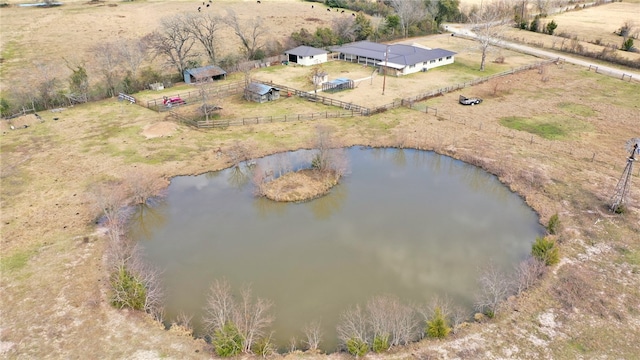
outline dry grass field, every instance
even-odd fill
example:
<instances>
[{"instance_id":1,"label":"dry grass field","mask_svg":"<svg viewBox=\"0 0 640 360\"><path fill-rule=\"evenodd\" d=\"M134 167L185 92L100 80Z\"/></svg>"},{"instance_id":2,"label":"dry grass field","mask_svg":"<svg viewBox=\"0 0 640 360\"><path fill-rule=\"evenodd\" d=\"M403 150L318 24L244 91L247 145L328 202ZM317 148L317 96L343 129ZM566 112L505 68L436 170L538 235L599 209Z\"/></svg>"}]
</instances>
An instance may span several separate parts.
<instances>
[{"instance_id":1,"label":"dry grass field","mask_svg":"<svg viewBox=\"0 0 640 360\"><path fill-rule=\"evenodd\" d=\"M606 205L626 163L625 141L638 136L640 84L611 78L568 64L510 75L417 104L414 109L399 108L373 116L233 127L201 131L169 120L167 114L109 99L52 112L41 112L42 123L32 115L0 122L0 357L11 359L87 358L92 359L211 359L211 346L178 330L166 330L143 314L110 307L104 253L106 238L95 222L98 215L90 196L93 185L141 174L167 181L175 176L219 170L231 165L233 147L243 143L253 157L312 146L317 123L333 127L338 140L345 145L391 146L431 150L469 162L495 174L537 212L543 225L556 212L562 224L559 237L562 259L536 288L509 300L495 319L482 323L471 322L458 333L440 341L425 340L371 358L380 359L546 359L638 358L640 331L640 172L634 170L627 214L610 214ZM0 8L2 86L20 86L6 80L30 70L37 61L84 58L92 43L120 31L137 36L153 28L162 15L194 7L192 2L108 2L93 6L77 0L57 9ZM458 52L461 65L405 78L388 78L388 102L409 92L477 76L474 66L478 59L471 43L439 36L414 40L432 47L449 47ZM290 97L268 104L247 104L232 98L223 107L229 114L333 111L337 109ZM291 10L311 11L307 4L291 1L275 1L267 8L265 17L281 24L276 30L286 35L307 22L299 16L289 20ZM253 77L303 84L306 68L276 67L253 71ZM380 77L373 77L374 86L363 80L358 88L344 93L360 104L380 90ZM505 119L517 117L535 129L552 127L556 132L534 134L501 126ZM504 55L508 69L537 59L510 52L497 52L490 56ZM289 359L348 359L345 354L318 355L299 352L277 357ZM481 106L459 106L457 96L471 92L485 99ZM349 77L370 76L361 67L330 63L336 73L348 70ZM216 1L254 14L256 1ZM497 64L491 64L488 73L501 71Z\"/></svg>"},{"instance_id":2,"label":"dry grass field","mask_svg":"<svg viewBox=\"0 0 640 360\"><path fill-rule=\"evenodd\" d=\"M555 21L558 25L554 36L511 28L504 34L507 39L553 49L567 48L571 46L571 39L575 37L580 45L589 51L599 53L608 45L620 49L623 38L615 34L623 24L628 23L632 25L632 34L640 35L640 1L633 2L620 2L587 8L579 11L572 11L550 16L541 20L542 24ZM619 57L640 62L640 53L618 50L615 54ZM563 33L570 37L568 38L557 36Z\"/></svg>"},{"instance_id":3,"label":"dry grass field","mask_svg":"<svg viewBox=\"0 0 640 360\"><path fill-rule=\"evenodd\" d=\"M65 1L63 6L49 9L12 7L0 9L0 50L3 60L0 70L0 78L4 81L24 81L37 77L39 71L46 71L57 75L63 79L71 73L65 66L65 58L72 64L86 64L91 75L98 76L92 61L91 49L98 44L119 39L137 39L155 30L163 17L186 12L196 13L201 1L141 1L125 2L112 0L91 2L81 1ZM298 31L303 27L313 31L318 26L329 27L334 18L347 15L334 12L327 12L319 5L312 9L310 4L295 0L273 1L259 5L257 1L217 0L212 5L204 10L223 17L228 9L235 11L241 20L260 16L270 31L268 39L282 41L294 31ZM218 52L223 56L237 51L241 45L229 27L222 27L219 36Z\"/></svg>"}]
</instances>

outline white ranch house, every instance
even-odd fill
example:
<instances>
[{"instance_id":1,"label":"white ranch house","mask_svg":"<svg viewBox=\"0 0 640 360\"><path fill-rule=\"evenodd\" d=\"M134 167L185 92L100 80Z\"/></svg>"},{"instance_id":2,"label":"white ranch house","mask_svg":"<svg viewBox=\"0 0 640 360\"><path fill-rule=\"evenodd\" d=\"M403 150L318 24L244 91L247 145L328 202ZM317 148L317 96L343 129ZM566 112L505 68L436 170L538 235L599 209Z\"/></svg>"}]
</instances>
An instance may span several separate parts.
<instances>
[{"instance_id":1,"label":"white ranch house","mask_svg":"<svg viewBox=\"0 0 640 360\"><path fill-rule=\"evenodd\" d=\"M294 63L306 66L309 66L327 62L327 57L328 51L307 46L299 46L295 48L284 52L287 57L287 59L290 63Z\"/></svg>"},{"instance_id":2,"label":"white ranch house","mask_svg":"<svg viewBox=\"0 0 640 360\"><path fill-rule=\"evenodd\" d=\"M388 74L399 76L406 75L454 63L456 53L451 51L439 48L431 49L412 45L398 44L392 44L388 45L365 41L360 41L332 49L339 54L338 58L342 60L349 61L372 66L377 66Z\"/></svg>"}]
</instances>

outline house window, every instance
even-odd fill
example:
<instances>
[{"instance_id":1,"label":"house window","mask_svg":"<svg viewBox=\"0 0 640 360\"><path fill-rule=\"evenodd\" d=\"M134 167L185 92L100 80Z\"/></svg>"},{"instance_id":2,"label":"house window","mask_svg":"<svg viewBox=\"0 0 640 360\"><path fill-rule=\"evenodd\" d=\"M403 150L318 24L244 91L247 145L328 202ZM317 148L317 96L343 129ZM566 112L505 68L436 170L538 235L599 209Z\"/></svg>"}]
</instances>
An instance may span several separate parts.
<instances>
[{"instance_id":1,"label":"house window","mask_svg":"<svg viewBox=\"0 0 640 360\"><path fill-rule=\"evenodd\" d=\"M443 61L443 58L439 58L438 60L439 62Z\"/></svg>"},{"instance_id":2,"label":"house window","mask_svg":"<svg viewBox=\"0 0 640 360\"><path fill-rule=\"evenodd\" d=\"M409 68L413 68L416 66L414 65L409 65Z\"/></svg>"},{"instance_id":3,"label":"house window","mask_svg":"<svg viewBox=\"0 0 640 360\"><path fill-rule=\"evenodd\" d=\"M446 59L449 60L452 58L451 56L447 56Z\"/></svg>"},{"instance_id":4,"label":"house window","mask_svg":"<svg viewBox=\"0 0 640 360\"><path fill-rule=\"evenodd\" d=\"M431 60L430 63L435 63L435 60Z\"/></svg>"},{"instance_id":5,"label":"house window","mask_svg":"<svg viewBox=\"0 0 640 360\"><path fill-rule=\"evenodd\" d=\"M313 59L314 56L312 56L314 55L310 56L310 59Z\"/></svg>"}]
</instances>

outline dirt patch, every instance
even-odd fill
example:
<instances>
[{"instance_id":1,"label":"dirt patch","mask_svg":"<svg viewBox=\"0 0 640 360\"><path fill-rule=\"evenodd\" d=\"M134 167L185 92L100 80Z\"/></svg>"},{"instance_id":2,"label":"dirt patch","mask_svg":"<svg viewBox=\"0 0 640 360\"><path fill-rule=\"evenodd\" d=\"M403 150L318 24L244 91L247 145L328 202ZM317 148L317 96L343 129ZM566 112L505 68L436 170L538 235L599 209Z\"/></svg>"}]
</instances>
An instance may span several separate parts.
<instances>
[{"instance_id":1,"label":"dirt patch","mask_svg":"<svg viewBox=\"0 0 640 360\"><path fill-rule=\"evenodd\" d=\"M146 137L147 139L161 137L168 137L173 135L176 131L178 127L176 123L172 122L164 121L145 126L142 131L142 135Z\"/></svg>"}]
</instances>

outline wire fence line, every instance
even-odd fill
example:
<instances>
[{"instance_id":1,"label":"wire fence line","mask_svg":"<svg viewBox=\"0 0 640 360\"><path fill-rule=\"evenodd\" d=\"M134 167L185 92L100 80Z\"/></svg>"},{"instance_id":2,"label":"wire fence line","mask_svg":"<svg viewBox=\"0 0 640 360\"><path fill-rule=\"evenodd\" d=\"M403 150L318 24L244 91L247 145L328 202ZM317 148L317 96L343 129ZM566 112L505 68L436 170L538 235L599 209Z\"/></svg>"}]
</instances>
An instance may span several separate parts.
<instances>
[{"instance_id":1,"label":"wire fence line","mask_svg":"<svg viewBox=\"0 0 640 360\"><path fill-rule=\"evenodd\" d=\"M164 97L148 100L144 106L150 109L160 112L169 110L173 107L183 106L193 101L201 101L203 96L227 97L233 95L243 92L245 87L245 81L237 81L220 85L211 86L201 85L206 87L200 89L169 95L166 97L173 98L178 97L186 103L182 105L174 104L170 107L167 107L164 102ZM138 101L138 105L143 103Z\"/></svg>"},{"instance_id":2,"label":"wire fence line","mask_svg":"<svg viewBox=\"0 0 640 360\"><path fill-rule=\"evenodd\" d=\"M482 121L476 121L470 118L462 117L458 118L432 107L427 107L423 109L414 105L413 109L417 111L424 112L426 117L451 124L454 124L469 131L482 134L482 136L494 138L499 137L511 139L514 145L525 146L536 146L548 148L586 162L596 162L601 161L597 151L593 151L592 149L582 148L576 145L568 146L566 142L559 140L545 138L528 132L511 129L495 123L486 123ZM434 134L435 138L432 145L436 148L445 149L449 146L458 146L462 138L463 131L451 133L450 138L440 137L439 132L436 130ZM419 146L420 143L412 144L408 143L404 143L405 146Z\"/></svg>"},{"instance_id":3,"label":"wire fence line","mask_svg":"<svg viewBox=\"0 0 640 360\"><path fill-rule=\"evenodd\" d=\"M303 121L333 118L342 118L358 116L362 116L359 112L355 111L329 112L319 112L304 114L283 115L275 116L253 117L230 119L200 120L195 123L198 128L222 128L232 126L236 126L262 124L278 122Z\"/></svg>"},{"instance_id":4,"label":"wire fence line","mask_svg":"<svg viewBox=\"0 0 640 360\"><path fill-rule=\"evenodd\" d=\"M372 112L369 108L349 102L343 101L320 95L312 91L304 91L283 85L257 80L253 80L251 81L280 89L281 93L284 91L287 96L296 96L309 100L307 101L317 102L326 105L339 107L343 109L358 112L362 115L368 115Z\"/></svg>"},{"instance_id":5,"label":"wire fence line","mask_svg":"<svg viewBox=\"0 0 640 360\"><path fill-rule=\"evenodd\" d=\"M279 84L257 80L252 81L279 89L284 96L296 96L310 101L340 108L348 112L340 116L329 116L330 112L324 112L309 114L296 114L275 116L253 117L227 119L205 120L195 117L191 119L183 115L178 115L174 110L182 105L167 107L163 104L163 98L147 101L147 107L160 111L172 110L170 116L186 124L204 128L210 128L288 121L305 120L312 120L322 118L331 118L350 116L368 116L401 107L414 108L415 103L448 93L486 82L493 79L544 66L553 63L563 63L563 59L557 58L515 68L499 73L476 79L397 100L390 103L371 108L351 102L347 102L320 95L312 91L305 91ZM229 96L243 92L245 85L244 80L219 86L211 87L205 90L209 95L214 94L219 97ZM203 95L200 90L171 95L174 97L179 97L186 102L193 99L201 99Z\"/></svg>"}]
</instances>

